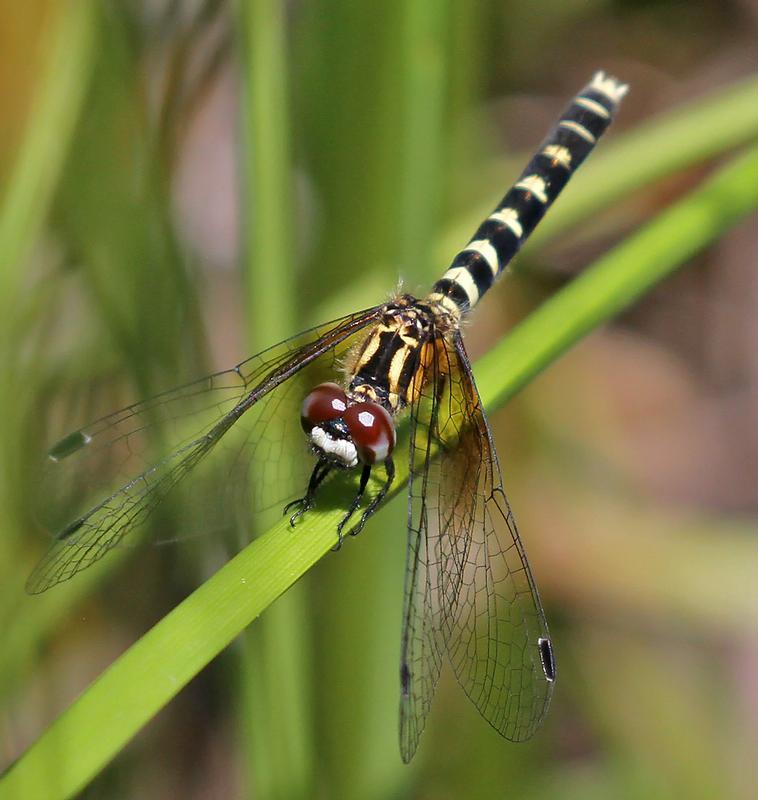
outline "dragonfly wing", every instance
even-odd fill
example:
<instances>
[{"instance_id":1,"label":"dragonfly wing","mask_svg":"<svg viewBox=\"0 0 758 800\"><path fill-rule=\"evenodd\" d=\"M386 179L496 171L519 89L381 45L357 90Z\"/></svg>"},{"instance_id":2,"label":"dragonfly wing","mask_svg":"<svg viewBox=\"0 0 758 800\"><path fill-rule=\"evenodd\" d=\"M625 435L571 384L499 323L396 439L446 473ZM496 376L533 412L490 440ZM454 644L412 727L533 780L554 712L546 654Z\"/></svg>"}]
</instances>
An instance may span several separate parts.
<instances>
[{"instance_id":1,"label":"dragonfly wing","mask_svg":"<svg viewBox=\"0 0 758 800\"><path fill-rule=\"evenodd\" d=\"M443 624L442 617L445 611L441 581L447 577L442 565L443 552L447 549L440 540L447 533L440 523L441 476L437 448L437 420L444 403L444 383L448 365L435 358L429 366L432 374L413 402L410 413L408 539L401 649L400 746L402 758L406 763L411 760L423 731L447 648L445 633L450 627Z\"/></svg>"},{"instance_id":2,"label":"dragonfly wing","mask_svg":"<svg viewBox=\"0 0 758 800\"><path fill-rule=\"evenodd\" d=\"M496 454L460 335L437 350L432 377L412 410L408 556L402 643L400 736L402 758L408 762L417 748L444 658L449 657L459 682L485 719L509 740L528 739L542 719L549 703L555 671L545 619L517 529L504 493Z\"/></svg>"},{"instance_id":3,"label":"dragonfly wing","mask_svg":"<svg viewBox=\"0 0 758 800\"><path fill-rule=\"evenodd\" d=\"M68 579L98 560L119 543L126 533L137 528L150 514L177 483L208 453L215 443L210 434L184 445L103 500L62 529L57 535L54 543L33 570L26 584L27 591L32 594L40 593Z\"/></svg>"},{"instance_id":4,"label":"dragonfly wing","mask_svg":"<svg viewBox=\"0 0 758 800\"><path fill-rule=\"evenodd\" d=\"M285 451L298 435L302 442L297 407L308 387L294 376L315 380L334 378L339 362L378 313L378 306L315 328L272 347L228 370L110 414L60 440L48 453L44 494L39 502L58 506L55 541L28 580L27 591L39 593L69 578L96 561L142 523L189 472L208 462L207 454L214 453L213 466L230 480L218 481L227 489L242 484L252 491L252 504L273 504L282 483L293 463L306 470L306 459L287 459ZM244 480L231 480L236 473L243 473ZM214 501L224 506L224 496Z\"/></svg>"},{"instance_id":5,"label":"dragonfly wing","mask_svg":"<svg viewBox=\"0 0 758 800\"><path fill-rule=\"evenodd\" d=\"M441 464L443 496L458 498L447 514L454 534L444 540L456 544L455 558L463 557L461 578L449 622L448 654L459 683L484 718L505 738L519 742L532 736L547 711L555 681L555 664L544 612L511 509L504 492L498 458L460 335L454 342L456 362L452 380L458 442L453 458L443 458Z\"/></svg>"}]
</instances>

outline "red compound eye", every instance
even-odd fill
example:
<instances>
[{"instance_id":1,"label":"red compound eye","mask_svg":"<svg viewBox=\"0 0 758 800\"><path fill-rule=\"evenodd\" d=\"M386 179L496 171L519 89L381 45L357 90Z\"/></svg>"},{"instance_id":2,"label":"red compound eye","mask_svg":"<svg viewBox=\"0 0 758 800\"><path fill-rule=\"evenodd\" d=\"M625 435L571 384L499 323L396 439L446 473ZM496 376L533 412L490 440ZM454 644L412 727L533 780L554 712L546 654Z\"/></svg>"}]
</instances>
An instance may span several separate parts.
<instances>
[{"instance_id":1,"label":"red compound eye","mask_svg":"<svg viewBox=\"0 0 758 800\"><path fill-rule=\"evenodd\" d=\"M362 462L369 465L383 461L391 454L396 442L396 436L395 427L391 416L383 407L370 402L352 404L344 414L344 420Z\"/></svg>"},{"instance_id":2,"label":"red compound eye","mask_svg":"<svg viewBox=\"0 0 758 800\"><path fill-rule=\"evenodd\" d=\"M342 417L347 407L347 400L344 390L338 385L334 383L325 383L317 386L304 399L301 408L301 425L306 433L310 433L313 427L319 425L324 422Z\"/></svg>"}]
</instances>

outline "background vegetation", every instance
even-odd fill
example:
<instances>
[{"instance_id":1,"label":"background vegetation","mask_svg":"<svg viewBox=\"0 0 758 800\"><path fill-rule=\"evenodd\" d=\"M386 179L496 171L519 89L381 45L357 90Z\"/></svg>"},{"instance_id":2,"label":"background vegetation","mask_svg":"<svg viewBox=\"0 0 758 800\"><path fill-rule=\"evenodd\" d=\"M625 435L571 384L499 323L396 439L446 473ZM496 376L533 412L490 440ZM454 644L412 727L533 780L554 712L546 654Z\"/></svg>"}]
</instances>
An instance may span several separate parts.
<instances>
[{"instance_id":1,"label":"background vegetation","mask_svg":"<svg viewBox=\"0 0 758 800\"><path fill-rule=\"evenodd\" d=\"M150 2L38 0L0 5L0 767L0 797L493 798L749 798L754 794L758 740L758 611L753 579L758 562L757 425L758 172L758 7L749 0L642 0L368 3L363 0ZM289 536L280 525L217 572L252 536L252 522L232 537L188 535L168 513L156 520L155 539L183 539L177 546L126 548L68 584L36 598L24 595L24 579L46 545L33 466L55 436L109 410L219 367L316 322L377 302L402 280L409 291L424 291L497 199L566 102L598 67L611 71L633 86L616 125L521 256L515 274L487 296L466 339L475 358L515 328L476 370L489 405L509 491L550 620L560 670L550 717L530 744L505 743L478 716L447 673L413 765L403 767L397 749L397 670L405 540L403 500L397 498L339 555L325 558L275 604L266 605L329 547L333 521L327 512ZM591 329L591 334L531 383L500 414L494 409Z\"/></svg>"}]
</instances>

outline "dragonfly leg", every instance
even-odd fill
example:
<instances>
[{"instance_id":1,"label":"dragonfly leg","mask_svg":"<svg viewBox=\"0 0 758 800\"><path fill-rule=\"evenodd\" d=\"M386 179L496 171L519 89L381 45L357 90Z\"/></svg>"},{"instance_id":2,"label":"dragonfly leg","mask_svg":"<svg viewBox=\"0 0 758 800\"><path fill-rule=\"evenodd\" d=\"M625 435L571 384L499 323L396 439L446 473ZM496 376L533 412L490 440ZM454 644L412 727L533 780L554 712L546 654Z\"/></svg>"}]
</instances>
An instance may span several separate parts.
<instances>
[{"instance_id":1,"label":"dragonfly leg","mask_svg":"<svg viewBox=\"0 0 758 800\"><path fill-rule=\"evenodd\" d=\"M363 468L359 485L358 490L352 502L345 515L337 527L338 542L333 549L335 551L341 548L343 540L342 530L350 518L360 505L362 499L366 489L371 472L371 466L367 464Z\"/></svg>"},{"instance_id":2,"label":"dragonfly leg","mask_svg":"<svg viewBox=\"0 0 758 800\"><path fill-rule=\"evenodd\" d=\"M296 508L295 513L290 518L290 525L294 527L298 519L314 505L316 491L331 469L331 465L326 461L322 459L317 462L311 475L305 496L289 503L284 507L283 514L287 514L291 509Z\"/></svg>"},{"instance_id":3,"label":"dragonfly leg","mask_svg":"<svg viewBox=\"0 0 758 800\"><path fill-rule=\"evenodd\" d=\"M371 501L364 511L358 523L349 532L350 536L355 536L360 533L368 520L375 512L387 494L393 482L395 475L395 471L394 464L391 458L387 458L384 463L386 475L386 481L378 493Z\"/></svg>"}]
</instances>

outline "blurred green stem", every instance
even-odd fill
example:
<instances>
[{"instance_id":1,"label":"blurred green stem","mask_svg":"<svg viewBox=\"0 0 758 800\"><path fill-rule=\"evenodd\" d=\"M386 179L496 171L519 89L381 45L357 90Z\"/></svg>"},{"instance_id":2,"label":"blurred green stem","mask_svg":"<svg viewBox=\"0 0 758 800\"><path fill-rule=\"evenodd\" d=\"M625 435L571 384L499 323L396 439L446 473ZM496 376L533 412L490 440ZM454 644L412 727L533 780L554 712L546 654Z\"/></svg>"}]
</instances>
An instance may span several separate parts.
<instances>
[{"instance_id":1,"label":"blurred green stem","mask_svg":"<svg viewBox=\"0 0 758 800\"><path fill-rule=\"evenodd\" d=\"M29 292L30 256L44 226L88 87L92 63L96 9L90 4L73 1L60 5L58 16L47 35L46 48L48 57L37 83L36 92L20 149L0 202L0 370L0 418L3 422L2 463L17 466L0 477L0 525L10 533L19 529L13 515L21 495L19 472L26 443L21 440L22 424L20 416L28 410L37 374L19 379L19 360L28 354L19 344L29 323L30 309L35 308L44 292ZM14 581L6 576L18 569L18 554L11 551L14 542L9 534L0 537L0 594L8 593L10 599L1 607L13 608L16 601L10 602ZM5 631L12 621L0 619ZM20 654L4 648L14 658ZM22 340L28 345L28 335Z\"/></svg>"},{"instance_id":2,"label":"blurred green stem","mask_svg":"<svg viewBox=\"0 0 758 800\"><path fill-rule=\"evenodd\" d=\"M449 3L435 0L418 0L405 5L402 21L402 59L403 125L404 140L402 144L403 161L400 171L400 201L398 205L400 237L400 253L399 266L402 274L414 274L420 265L430 260L430 246L440 209L440 182L445 102L445 57L440 51L444 41L443 30Z\"/></svg>"},{"instance_id":3,"label":"blurred green stem","mask_svg":"<svg viewBox=\"0 0 758 800\"><path fill-rule=\"evenodd\" d=\"M96 9L90 4L73 1L62 4L58 27L52 31L48 62L39 82L39 88L26 129L22 147L3 195L0 210L0 323L4 328L14 316L25 271L26 259L38 239L63 167L64 161L89 83L88 76L92 61Z\"/></svg>"}]
</instances>

